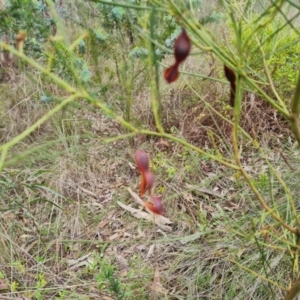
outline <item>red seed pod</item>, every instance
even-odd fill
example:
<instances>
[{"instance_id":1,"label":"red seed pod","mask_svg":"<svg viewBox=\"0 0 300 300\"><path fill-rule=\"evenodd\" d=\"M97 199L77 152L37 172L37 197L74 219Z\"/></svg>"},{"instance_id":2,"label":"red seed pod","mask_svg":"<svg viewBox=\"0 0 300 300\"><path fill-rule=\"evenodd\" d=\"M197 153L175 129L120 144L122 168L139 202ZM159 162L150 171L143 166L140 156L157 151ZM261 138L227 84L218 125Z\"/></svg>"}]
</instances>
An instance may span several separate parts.
<instances>
[{"instance_id":1,"label":"red seed pod","mask_svg":"<svg viewBox=\"0 0 300 300\"><path fill-rule=\"evenodd\" d=\"M149 167L149 158L145 151L139 150L138 149L135 153L135 159L138 169L140 172L142 176L142 180L140 186L140 195L143 196L148 189L152 203L146 202L144 202L145 206L146 207L151 211L156 214L163 215L164 212L164 208L162 203L161 196L155 196L151 195L151 191L154 181L154 177L152 173L150 172Z\"/></svg>"},{"instance_id":2,"label":"red seed pod","mask_svg":"<svg viewBox=\"0 0 300 300\"><path fill-rule=\"evenodd\" d=\"M149 158L145 151L139 150L137 150L135 153L135 160L138 168L140 172L146 171L149 170Z\"/></svg>"},{"instance_id":3,"label":"red seed pod","mask_svg":"<svg viewBox=\"0 0 300 300\"><path fill-rule=\"evenodd\" d=\"M176 81L179 76L179 70L178 72L179 64L181 63L186 59L190 52L191 48L191 44L190 39L185 30L184 28L181 33L177 38L175 41L174 46L174 52L175 62L172 66L165 70L164 75L164 77L168 83L172 83L172 82Z\"/></svg>"},{"instance_id":4,"label":"red seed pod","mask_svg":"<svg viewBox=\"0 0 300 300\"><path fill-rule=\"evenodd\" d=\"M228 67L225 64L224 67L225 75L227 79L230 83L231 90L230 95L230 104L233 108L234 106L235 97L236 89L236 76L233 70L232 70Z\"/></svg>"},{"instance_id":5,"label":"red seed pod","mask_svg":"<svg viewBox=\"0 0 300 300\"><path fill-rule=\"evenodd\" d=\"M164 75L164 77L168 83L172 83L172 82L176 81L179 76L178 65L177 66L176 64L172 66L165 70Z\"/></svg>"},{"instance_id":6,"label":"red seed pod","mask_svg":"<svg viewBox=\"0 0 300 300\"><path fill-rule=\"evenodd\" d=\"M154 177L152 173L150 172L149 167L149 158L147 154L143 151L138 149L135 153L135 159L138 169L142 176L142 178L140 186L140 195L143 196L147 190L151 193L151 189L153 185L154 181Z\"/></svg>"},{"instance_id":7,"label":"red seed pod","mask_svg":"<svg viewBox=\"0 0 300 300\"><path fill-rule=\"evenodd\" d=\"M174 54L176 62L176 64L178 64L184 61L187 57L188 56L191 49L191 44L190 39L185 30L184 28L181 33L177 38L174 44Z\"/></svg>"},{"instance_id":8,"label":"red seed pod","mask_svg":"<svg viewBox=\"0 0 300 300\"><path fill-rule=\"evenodd\" d=\"M151 190L154 183L154 178L153 174L149 171L147 171L142 174L142 181L140 187L140 195L144 195L147 190L151 193Z\"/></svg>"}]
</instances>

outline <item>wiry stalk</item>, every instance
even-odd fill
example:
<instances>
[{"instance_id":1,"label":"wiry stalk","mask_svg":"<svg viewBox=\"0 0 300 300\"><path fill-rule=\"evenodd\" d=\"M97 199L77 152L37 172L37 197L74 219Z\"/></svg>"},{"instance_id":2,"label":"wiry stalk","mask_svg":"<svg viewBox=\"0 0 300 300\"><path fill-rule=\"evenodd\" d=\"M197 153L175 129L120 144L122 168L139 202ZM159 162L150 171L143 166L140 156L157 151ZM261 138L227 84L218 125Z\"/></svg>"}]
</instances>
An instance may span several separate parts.
<instances>
[{"instance_id":1,"label":"wiry stalk","mask_svg":"<svg viewBox=\"0 0 300 300\"><path fill-rule=\"evenodd\" d=\"M300 109L300 70L299 73L295 91L293 98L291 102L291 125L292 131L297 141L299 146L300 146L300 123L299 119Z\"/></svg>"}]
</instances>

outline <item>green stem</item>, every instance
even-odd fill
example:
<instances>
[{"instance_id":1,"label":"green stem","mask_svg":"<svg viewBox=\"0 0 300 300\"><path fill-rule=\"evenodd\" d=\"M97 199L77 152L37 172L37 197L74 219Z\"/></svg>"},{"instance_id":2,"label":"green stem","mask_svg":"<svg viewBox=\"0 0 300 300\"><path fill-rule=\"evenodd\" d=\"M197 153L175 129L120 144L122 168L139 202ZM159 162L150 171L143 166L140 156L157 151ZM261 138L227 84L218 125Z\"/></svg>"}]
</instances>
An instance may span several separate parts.
<instances>
[{"instance_id":1,"label":"green stem","mask_svg":"<svg viewBox=\"0 0 300 300\"><path fill-rule=\"evenodd\" d=\"M57 84L66 91L72 93L78 93L76 92L78 91L65 81L53 73L36 62L35 61L24 54L20 52L13 47L5 43L0 40L0 48L2 47L3 49L8 51L18 57L49 77Z\"/></svg>"},{"instance_id":2,"label":"green stem","mask_svg":"<svg viewBox=\"0 0 300 300\"><path fill-rule=\"evenodd\" d=\"M189 143L182 139L176 137L172 135L166 133L162 133L145 130L140 130L139 133L149 135L156 136L167 139L172 140L196 152L217 162L234 170L239 170L239 167L235 165L228 161L222 159L216 156L206 152L200 148L197 147Z\"/></svg>"},{"instance_id":3,"label":"green stem","mask_svg":"<svg viewBox=\"0 0 300 300\"><path fill-rule=\"evenodd\" d=\"M300 125L299 121L300 105L300 73L299 71L295 92L293 98L291 102L291 118L290 116L291 128L293 133L297 141L299 146L300 146Z\"/></svg>"},{"instance_id":4,"label":"green stem","mask_svg":"<svg viewBox=\"0 0 300 300\"><path fill-rule=\"evenodd\" d=\"M157 64L154 44L150 41L149 42L149 62L150 68L149 73L150 77L149 81L151 93L151 98L152 110L156 127L159 132L163 133L164 131L161 122L162 110L162 106L159 97L159 93L157 83L157 71L158 66ZM149 16L149 26L150 36L153 41L155 38L155 19L156 9L153 8Z\"/></svg>"},{"instance_id":5,"label":"green stem","mask_svg":"<svg viewBox=\"0 0 300 300\"><path fill-rule=\"evenodd\" d=\"M92 2L97 3L101 3L107 5L122 7L129 9L140 10L151 10L152 8L152 6L144 6L131 4L127 4L119 2L115 2L102 0L89 0ZM156 10L160 12L167 12L166 9L160 8L157 7Z\"/></svg>"},{"instance_id":6,"label":"green stem","mask_svg":"<svg viewBox=\"0 0 300 300\"><path fill-rule=\"evenodd\" d=\"M280 224L289 231L294 234L298 234L297 228L294 228L285 223L284 220L269 207L255 186L248 174L243 167L240 158L240 154L238 146L238 135L239 121L241 106L241 101L242 97L241 92L240 76L237 76L236 89L235 102L234 113L234 117L233 140L233 144L235 159L236 162L242 175L246 181L248 185L260 203L263 209L267 212Z\"/></svg>"},{"instance_id":7,"label":"green stem","mask_svg":"<svg viewBox=\"0 0 300 300\"><path fill-rule=\"evenodd\" d=\"M270 104L278 111L288 120L290 120L291 117L287 109L282 107L275 101L264 92L254 81L245 76L246 77L244 77L246 81L250 86L254 90L258 91L259 94Z\"/></svg>"},{"instance_id":8,"label":"green stem","mask_svg":"<svg viewBox=\"0 0 300 300\"><path fill-rule=\"evenodd\" d=\"M75 94L70 96L64 100L58 105L56 106L45 115L42 117L36 122L17 136L8 142L0 146L0 151L2 151L2 154L0 162L0 173L4 165L4 162L8 149L12 147L18 143L27 136L35 130L45 122L56 113L69 103L73 101L77 98L81 96L80 94Z\"/></svg>"},{"instance_id":9,"label":"green stem","mask_svg":"<svg viewBox=\"0 0 300 300\"><path fill-rule=\"evenodd\" d=\"M1 173L4 166L5 159L7 155L8 149L7 145L6 147L3 147L1 156L0 161L0 173Z\"/></svg>"},{"instance_id":10,"label":"green stem","mask_svg":"<svg viewBox=\"0 0 300 300\"><path fill-rule=\"evenodd\" d=\"M246 267L239 263L233 259L229 259L229 261L235 264L241 268L247 271L253 275L257 278L259 278L265 281L270 283L275 286L281 289L282 290L287 290L286 288L267 278L256 272L255 272L249 268Z\"/></svg>"}]
</instances>

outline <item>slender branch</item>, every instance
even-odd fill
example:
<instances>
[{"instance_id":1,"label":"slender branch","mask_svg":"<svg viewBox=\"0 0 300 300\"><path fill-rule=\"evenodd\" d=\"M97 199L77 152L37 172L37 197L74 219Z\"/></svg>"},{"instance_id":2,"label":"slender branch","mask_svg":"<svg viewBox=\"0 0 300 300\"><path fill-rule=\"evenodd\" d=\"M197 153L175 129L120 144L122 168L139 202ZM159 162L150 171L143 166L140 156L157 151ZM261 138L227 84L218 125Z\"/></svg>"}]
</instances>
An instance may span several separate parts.
<instances>
[{"instance_id":1,"label":"slender branch","mask_svg":"<svg viewBox=\"0 0 300 300\"><path fill-rule=\"evenodd\" d=\"M264 210L268 212L273 218L285 228L289 231L294 234L298 234L298 230L297 229L290 226L284 222L280 216L273 212L273 210L268 206L264 200L248 175L248 174L243 168L239 160L237 163L243 176L247 182L250 188L256 197L259 201Z\"/></svg>"},{"instance_id":2,"label":"slender branch","mask_svg":"<svg viewBox=\"0 0 300 300\"><path fill-rule=\"evenodd\" d=\"M298 227L299 225L299 220L296 207L294 201L293 202L293 197L289 188L284 180L283 180L278 172L271 164L270 162L264 154L264 157L268 165L271 170L275 175L277 179L284 189L286 194L288 198L289 203L290 203L293 214L294 219L295 218Z\"/></svg>"},{"instance_id":3,"label":"slender branch","mask_svg":"<svg viewBox=\"0 0 300 300\"><path fill-rule=\"evenodd\" d=\"M295 92L293 98L291 102L291 119L290 117L291 127L292 131L297 141L299 146L300 146L300 124L299 120L300 106L300 70L299 72Z\"/></svg>"},{"instance_id":4,"label":"slender branch","mask_svg":"<svg viewBox=\"0 0 300 300\"><path fill-rule=\"evenodd\" d=\"M75 94L70 96L64 100L58 105L56 106L51 110L32 125L17 136L8 142L0 146L0 150L2 150L6 148L10 148L14 146L40 126L57 112L61 110L64 106L73 101L77 98L81 96L80 94Z\"/></svg>"},{"instance_id":5,"label":"slender branch","mask_svg":"<svg viewBox=\"0 0 300 300\"><path fill-rule=\"evenodd\" d=\"M3 147L0 160L0 174L2 170L4 165L5 160L7 155L8 149L7 145L6 147Z\"/></svg>"},{"instance_id":6,"label":"slender branch","mask_svg":"<svg viewBox=\"0 0 300 300\"><path fill-rule=\"evenodd\" d=\"M164 132L163 127L161 122L162 110L162 106L159 97L158 80L158 66L156 61L156 57L155 50L153 43L149 41L148 43L149 51L149 56L148 58L150 67L149 72L150 77L149 80L151 95L151 100L152 110L156 127L158 131L162 133ZM151 39L155 39L154 33L155 29L154 27L155 19L155 15L156 11L153 9L149 15L149 20L148 20Z\"/></svg>"},{"instance_id":7,"label":"slender branch","mask_svg":"<svg viewBox=\"0 0 300 300\"><path fill-rule=\"evenodd\" d=\"M298 233L297 228L294 228L285 223L284 220L269 207L255 186L248 174L243 167L240 160L240 156L238 146L238 136L239 120L241 105L241 91L240 78L241 77L237 76L236 93L235 97L234 118L233 139L233 143L235 158L238 167L244 178L248 184L248 185L260 203L263 209L267 212L279 223L285 228L292 233L297 235Z\"/></svg>"},{"instance_id":8,"label":"slender branch","mask_svg":"<svg viewBox=\"0 0 300 300\"><path fill-rule=\"evenodd\" d=\"M66 91L72 93L77 93L77 90L65 81L58 76L51 72L35 61L29 57L15 49L15 48L5 43L0 40L0 47L10 52L24 61L49 77L58 85Z\"/></svg>"},{"instance_id":9,"label":"slender branch","mask_svg":"<svg viewBox=\"0 0 300 300\"><path fill-rule=\"evenodd\" d=\"M252 274L257 278L261 278L260 279L270 283L275 286L276 286L282 290L286 290L288 289L284 287L269 279L256 272L255 272L249 268L246 267L239 263L233 259L229 259L229 261L235 264L241 268L247 271ZM292 299L291 297L289 300ZM286 300L288 299L283 299Z\"/></svg>"},{"instance_id":10,"label":"slender branch","mask_svg":"<svg viewBox=\"0 0 300 300\"><path fill-rule=\"evenodd\" d=\"M251 86L253 90L255 90L270 104L279 112L288 120L290 120L291 117L288 111L285 107L282 107L275 101L269 96L268 96L266 92L265 92L251 79L247 77L245 77L245 79L250 86Z\"/></svg>"},{"instance_id":11,"label":"slender branch","mask_svg":"<svg viewBox=\"0 0 300 300\"><path fill-rule=\"evenodd\" d=\"M91 2L97 3L101 3L107 5L116 6L130 9L139 10L151 10L152 8L152 6L145 6L130 4L119 2L118 3L110 1L100 0L91 0ZM166 12L166 9L158 7L157 6L157 11L164 12Z\"/></svg>"},{"instance_id":12,"label":"slender branch","mask_svg":"<svg viewBox=\"0 0 300 300\"><path fill-rule=\"evenodd\" d=\"M172 140L192 150L201 154L206 157L207 157L217 162L234 170L239 170L241 169L237 166L231 163L230 160L225 160L215 155L213 155L189 143L183 139L175 137L175 136L165 133L161 133L145 130L140 130L139 133L149 135L156 136L167 139Z\"/></svg>"},{"instance_id":13,"label":"slender branch","mask_svg":"<svg viewBox=\"0 0 300 300\"><path fill-rule=\"evenodd\" d=\"M52 116L59 111L65 106L69 103L73 101L81 95L79 94L73 94L64 100L58 105L56 106L51 110L32 125L17 136L3 145L0 145L0 151L2 151L2 153L0 161L0 172L1 172L4 166L4 162L8 151L8 149L12 147L18 143L23 139L26 137L40 126L45 122Z\"/></svg>"},{"instance_id":14,"label":"slender branch","mask_svg":"<svg viewBox=\"0 0 300 300\"><path fill-rule=\"evenodd\" d=\"M266 59L265 58L265 54L263 49L260 44L259 46L262 54L263 62L265 70L265 72L267 76L269 83L270 86L273 93L280 104L286 110L287 110L286 106L284 102L281 98L276 89L273 81L271 77L270 72L268 68ZM258 39L257 42L258 43L259 43Z\"/></svg>"}]
</instances>

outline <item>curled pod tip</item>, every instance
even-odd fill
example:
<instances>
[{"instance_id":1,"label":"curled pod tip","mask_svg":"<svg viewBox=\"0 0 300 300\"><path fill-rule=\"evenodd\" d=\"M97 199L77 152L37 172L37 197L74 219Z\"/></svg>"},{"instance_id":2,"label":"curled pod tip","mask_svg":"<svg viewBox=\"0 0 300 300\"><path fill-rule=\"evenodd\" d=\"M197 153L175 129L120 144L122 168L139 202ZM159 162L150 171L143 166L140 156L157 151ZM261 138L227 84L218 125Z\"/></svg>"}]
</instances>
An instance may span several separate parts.
<instances>
[{"instance_id":1,"label":"curled pod tip","mask_svg":"<svg viewBox=\"0 0 300 300\"><path fill-rule=\"evenodd\" d=\"M154 213L159 215L163 215L164 213L164 207L162 203L161 196L151 196L151 199L153 203L145 202L144 203L147 208Z\"/></svg>"},{"instance_id":2,"label":"curled pod tip","mask_svg":"<svg viewBox=\"0 0 300 300\"><path fill-rule=\"evenodd\" d=\"M176 64L172 66L165 70L164 75L164 77L168 83L172 83L172 82L176 81L179 76L178 65L177 66Z\"/></svg>"}]
</instances>

